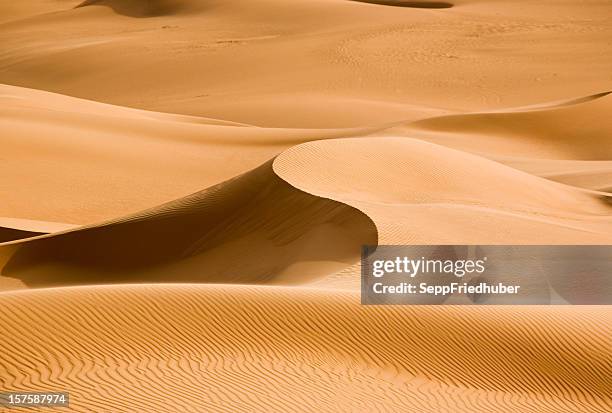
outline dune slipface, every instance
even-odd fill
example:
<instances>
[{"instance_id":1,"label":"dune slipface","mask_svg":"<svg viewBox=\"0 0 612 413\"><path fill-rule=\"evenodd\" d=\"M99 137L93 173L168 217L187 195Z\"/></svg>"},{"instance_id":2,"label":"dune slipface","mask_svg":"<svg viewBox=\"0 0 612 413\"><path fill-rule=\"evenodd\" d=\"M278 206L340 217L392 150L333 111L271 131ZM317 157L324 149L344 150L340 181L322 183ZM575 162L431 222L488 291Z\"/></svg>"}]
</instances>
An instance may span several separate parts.
<instances>
[{"instance_id":1,"label":"dune slipface","mask_svg":"<svg viewBox=\"0 0 612 413\"><path fill-rule=\"evenodd\" d=\"M612 26L610 1L547 0L538 2L485 0L427 1L359 0L34 0L0 2L0 393L70 391L70 406L56 409L73 412L461 412L600 413L612 411L611 306L366 306L360 304L361 246L400 245L600 245L612 245ZM586 264L578 280L563 266L546 280L510 275L527 288L553 287L559 296L583 303L606 293L592 288ZM0 406L2 412L27 410Z\"/></svg>"},{"instance_id":2,"label":"dune slipface","mask_svg":"<svg viewBox=\"0 0 612 413\"><path fill-rule=\"evenodd\" d=\"M155 208L114 221L10 244L9 248L16 249L4 266L2 274L22 281L31 287L83 284L99 284L152 281L162 282L273 283L293 284L319 277L359 260L360 246L377 243L376 227L366 215L348 205L302 192L276 176L269 162L255 170L206 190Z\"/></svg>"}]
</instances>

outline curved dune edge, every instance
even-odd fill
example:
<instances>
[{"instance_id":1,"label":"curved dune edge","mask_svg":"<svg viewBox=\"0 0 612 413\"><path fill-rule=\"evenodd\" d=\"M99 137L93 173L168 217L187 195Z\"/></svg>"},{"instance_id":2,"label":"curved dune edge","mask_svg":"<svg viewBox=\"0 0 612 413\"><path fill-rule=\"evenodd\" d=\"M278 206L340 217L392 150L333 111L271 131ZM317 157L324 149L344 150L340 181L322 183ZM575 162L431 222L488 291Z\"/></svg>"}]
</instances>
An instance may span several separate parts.
<instances>
[{"instance_id":1,"label":"curved dune edge","mask_svg":"<svg viewBox=\"0 0 612 413\"><path fill-rule=\"evenodd\" d=\"M261 128L204 118L147 111L117 106L46 92L0 84L0 128L9 132L3 136L0 175L7 195L0 204L0 216L77 224L93 224L130 214L186 196L244 173L267 161L289 146L307 141L368 134L381 128L309 129Z\"/></svg>"},{"instance_id":2,"label":"curved dune edge","mask_svg":"<svg viewBox=\"0 0 612 413\"><path fill-rule=\"evenodd\" d=\"M359 260L361 245L377 243L377 229L368 217L353 207L306 193L291 186L277 176L268 162L257 169L211 188L143 212L104 223L0 245L2 276L19 280L29 287L140 282L197 282L299 284L337 271Z\"/></svg>"},{"instance_id":3,"label":"curved dune edge","mask_svg":"<svg viewBox=\"0 0 612 413\"><path fill-rule=\"evenodd\" d=\"M503 110L492 111L489 113L504 112L520 112L532 110L542 110L565 107L566 106L571 106L596 100L612 94L612 91L606 91L597 93L589 95L576 97L567 99L563 99L555 101L523 106L501 109Z\"/></svg>"},{"instance_id":4,"label":"curved dune edge","mask_svg":"<svg viewBox=\"0 0 612 413\"><path fill-rule=\"evenodd\" d=\"M344 287L356 289L355 266L361 245L378 243L512 243L593 244L611 242L612 225L609 207L604 194L589 193L546 181L476 156L405 137L395 138L365 137L317 141L292 147L264 166L223 184L150 210L103 224L12 243L12 252L2 254L3 275L35 287L62 285L139 282L217 282L297 284L316 282L327 275L332 280L348 266ZM239 253L252 243L259 246L250 254ZM289 210L307 214L285 220ZM283 251L284 262L278 262L277 246ZM471 222L472 231L464 231L466 222ZM286 250L283 238L291 240ZM257 259L259 253L268 258Z\"/></svg>"},{"instance_id":5,"label":"curved dune edge","mask_svg":"<svg viewBox=\"0 0 612 413\"><path fill-rule=\"evenodd\" d=\"M170 405L174 411L431 411L471 412L484 410L534 412L601 412L612 408L610 397L610 309L606 307L370 307L358 305L357 294L306 288L192 285L127 285L47 289L0 293L1 330L5 352L0 352L4 390L71 390L71 411L167 411ZM258 396L245 398L245 389Z\"/></svg>"},{"instance_id":6,"label":"curved dune edge","mask_svg":"<svg viewBox=\"0 0 612 413\"><path fill-rule=\"evenodd\" d=\"M539 159L510 158L502 158L497 161L516 169L554 181L580 188L602 193L609 192L612 187L612 160L602 161L547 160Z\"/></svg>"},{"instance_id":7,"label":"curved dune edge","mask_svg":"<svg viewBox=\"0 0 612 413\"><path fill-rule=\"evenodd\" d=\"M416 121L406 126L405 133L430 142L489 157L595 161L606 161L612 159L612 141L608 138L612 132L612 118L608 115L612 109L612 96L608 91L590 97L575 99L564 104L553 104L532 110L515 110L440 116Z\"/></svg>"},{"instance_id":8,"label":"curved dune edge","mask_svg":"<svg viewBox=\"0 0 612 413\"><path fill-rule=\"evenodd\" d=\"M609 204L603 201L599 195L536 177L487 159L426 142L402 137L369 137L365 138L321 141L302 144L285 151L275 159L273 166L277 174L299 189L320 196L329 197L356 207L368 215L377 225L380 244L461 244L466 243L487 244L606 244L612 242L612 215Z\"/></svg>"},{"instance_id":9,"label":"curved dune edge","mask_svg":"<svg viewBox=\"0 0 612 413\"><path fill-rule=\"evenodd\" d=\"M412 137L481 156L522 171L557 182L602 193L612 184L612 141L608 138L612 132L612 125L609 114L612 109L612 96L609 91L588 96L519 108L512 108L502 111L433 117L389 129L386 134Z\"/></svg>"},{"instance_id":10,"label":"curved dune edge","mask_svg":"<svg viewBox=\"0 0 612 413\"><path fill-rule=\"evenodd\" d=\"M191 124L252 127L252 125L212 118L154 111L116 105L42 90L5 84L0 84L0 98L5 110L11 109L42 110L53 112L66 113L74 115L94 115L98 117L115 118L125 118L135 120L152 120Z\"/></svg>"}]
</instances>

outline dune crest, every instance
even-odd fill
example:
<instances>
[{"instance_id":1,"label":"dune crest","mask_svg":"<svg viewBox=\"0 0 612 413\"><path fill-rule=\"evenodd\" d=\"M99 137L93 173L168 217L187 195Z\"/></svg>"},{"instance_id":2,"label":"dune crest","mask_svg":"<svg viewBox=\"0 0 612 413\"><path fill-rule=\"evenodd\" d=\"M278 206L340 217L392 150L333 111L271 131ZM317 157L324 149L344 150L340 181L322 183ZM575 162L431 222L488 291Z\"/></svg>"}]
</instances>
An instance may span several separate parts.
<instances>
[{"instance_id":1,"label":"dune crest","mask_svg":"<svg viewBox=\"0 0 612 413\"><path fill-rule=\"evenodd\" d=\"M31 287L140 282L216 282L298 284L339 270L359 260L360 245L377 243L376 228L366 215L347 205L305 193L291 186L277 176L269 162L239 177L173 202L113 221L5 245L14 251L0 272L4 276L19 279Z\"/></svg>"},{"instance_id":2,"label":"dune crest","mask_svg":"<svg viewBox=\"0 0 612 413\"><path fill-rule=\"evenodd\" d=\"M606 92L584 99L578 99L566 104L546 107L537 110L479 113L444 116L415 121L408 126L409 133L426 140L459 149L491 156L571 160L603 161L612 159L612 140L608 139L612 131L612 119L609 115L612 110L612 95Z\"/></svg>"},{"instance_id":3,"label":"dune crest","mask_svg":"<svg viewBox=\"0 0 612 413\"><path fill-rule=\"evenodd\" d=\"M220 183L259 166L290 146L307 141L368 134L381 128L300 129L254 127L229 121L148 111L112 105L46 92L0 84L0 128L9 131L2 139L3 160L0 164L0 174L8 194L0 204L0 216L72 224L93 224L127 215L177 199ZM32 175L45 179L31 179Z\"/></svg>"},{"instance_id":4,"label":"dune crest","mask_svg":"<svg viewBox=\"0 0 612 413\"><path fill-rule=\"evenodd\" d=\"M274 160L274 170L283 178L296 187L313 194L339 200L365 212L377 225L380 243L448 244L521 244L558 243L595 244L612 242L612 211L609 205L603 203L598 195L533 176L482 157L414 139L402 137L369 137L356 139L349 138L305 143L285 151ZM468 221L470 230L465 230Z\"/></svg>"}]
</instances>

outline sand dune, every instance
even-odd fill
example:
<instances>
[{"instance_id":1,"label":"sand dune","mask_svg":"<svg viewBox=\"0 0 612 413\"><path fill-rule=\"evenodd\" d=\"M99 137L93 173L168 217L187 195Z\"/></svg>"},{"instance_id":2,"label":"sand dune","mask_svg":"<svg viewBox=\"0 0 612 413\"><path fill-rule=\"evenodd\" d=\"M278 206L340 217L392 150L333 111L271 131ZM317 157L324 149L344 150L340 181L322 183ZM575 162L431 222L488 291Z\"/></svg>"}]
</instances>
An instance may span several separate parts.
<instances>
[{"instance_id":1,"label":"sand dune","mask_svg":"<svg viewBox=\"0 0 612 413\"><path fill-rule=\"evenodd\" d=\"M370 411L467 412L481 411L562 412L602 412L611 409L609 374L610 340L609 310L601 307L525 307L518 314L514 308L406 307L360 307L355 293L297 288L225 286L142 286L65 288L0 294L0 313L5 321L0 327L7 351L0 353L0 364L6 368L5 389L69 388L72 392L71 411L127 412L132 411ZM23 329L25 320L38 328Z\"/></svg>"},{"instance_id":2,"label":"sand dune","mask_svg":"<svg viewBox=\"0 0 612 413\"><path fill-rule=\"evenodd\" d=\"M0 86L0 127L11 132L2 138L3 161L0 165L0 189L8 195L0 205L0 216L77 224L90 224L119 217L188 195L219 183L261 165L283 149L305 141L371 133L370 129L329 129L313 130L256 128L227 122L124 108L50 93L8 86Z\"/></svg>"},{"instance_id":3,"label":"sand dune","mask_svg":"<svg viewBox=\"0 0 612 413\"><path fill-rule=\"evenodd\" d=\"M612 133L612 125L609 114L612 109L612 96L607 92L588 96L525 107L492 112L442 116L420 120L389 129L384 135L412 137L479 155L535 175L570 185L606 193L612 186L612 171L609 161L612 157L612 143L609 138Z\"/></svg>"},{"instance_id":4,"label":"sand dune","mask_svg":"<svg viewBox=\"0 0 612 413\"><path fill-rule=\"evenodd\" d=\"M406 243L425 244L435 243L528 244L547 243L604 244L612 241L612 221L609 204L603 201L601 195L535 177L486 159L418 140L405 138L375 137L358 139L341 139L308 143L296 146L282 153L274 162L275 171L293 185L307 192L345 202L365 212L377 225L380 244Z\"/></svg>"},{"instance_id":5,"label":"sand dune","mask_svg":"<svg viewBox=\"0 0 612 413\"><path fill-rule=\"evenodd\" d=\"M596 160L609 160L612 156L612 141L608 138L612 132L612 118L608 115L612 110L612 96L606 93L595 96L594 98L538 110L520 111L509 111L492 113L453 115L416 121L410 125L413 134L433 142L489 156L517 157L543 159Z\"/></svg>"},{"instance_id":6,"label":"sand dune","mask_svg":"<svg viewBox=\"0 0 612 413\"><path fill-rule=\"evenodd\" d=\"M360 247L365 244L612 244L612 44L611 3L605 0L527 2L516 0L397 1L389 0L33 0L0 4L0 391L71 391L70 411L83 412L484 412L607 412L612 411L610 306L360 306ZM586 295L590 289L561 273L548 280L518 278L527 289L548 282L561 291L549 303Z\"/></svg>"},{"instance_id":7,"label":"sand dune","mask_svg":"<svg viewBox=\"0 0 612 413\"><path fill-rule=\"evenodd\" d=\"M3 276L19 279L30 287L62 285L122 283L139 281L174 282L299 283L336 271L359 260L360 245L377 243L376 228L366 215L347 205L307 194L290 186L272 172L271 163L267 163L255 170L229 181L170 203L113 221L46 236L9 245L15 252L4 260Z\"/></svg>"},{"instance_id":8,"label":"sand dune","mask_svg":"<svg viewBox=\"0 0 612 413\"><path fill-rule=\"evenodd\" d=\"M585 95L612 89L609 76L612 56L608 1L589 0L580 8L572 1L539 2L526 8L523 1L454 1L455 7L439 9L396 7L345 0L259 0L246 2L235 0L187 0L123 1L107 0L76 8L82 1L54 1L55 11L49 12L50 2L29 1L32 12L27 18L15 10L15 18L0 25L0 78L3 83L51 91L125 106L223 119L263 126L296 127L348 127L403 120L398 116L398 104L458 111L476 111L528 105ZM380 110L367 110L372 104L361 106L359 102L382 102ZM351 106L325 103L352 100ZM131 17L124 14L156 15L152 17ZM396 108L392 113L382 110L385 105ZM302 102L321 99L321 105ZM361 116L346 115L356 110ZM402 116L411 119L409 110Z\"/></svg>"},{"instance_id":9,"label":"sand dune","mask_svg":"<svg viewBox=\"0 0 612 413\"><path fill-rule=\"evenodd\" d=\"M514 168L522 170L532 174L563 183L574 186L602 192L612 192L612 162L608 161L586 161L564 160L522 159L503 159L503 163Z\"/></svg>"}]
</instances>

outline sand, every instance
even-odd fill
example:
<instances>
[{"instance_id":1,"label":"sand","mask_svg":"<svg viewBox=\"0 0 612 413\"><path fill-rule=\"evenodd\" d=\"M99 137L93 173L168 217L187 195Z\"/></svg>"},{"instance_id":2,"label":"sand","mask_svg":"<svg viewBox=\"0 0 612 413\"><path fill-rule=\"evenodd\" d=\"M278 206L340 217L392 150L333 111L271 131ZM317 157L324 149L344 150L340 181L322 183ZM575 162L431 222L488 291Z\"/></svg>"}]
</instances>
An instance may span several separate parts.
<instances>
[{"instance_id":1,"label":"sand","mask_svg":"<svg viewBox=\"0 0 612 413\"><path fill-rule=\"evenodd\" d=\"M447 307L359 307L357 293L303 288L219 285L123 286L76 287L3 293L0 314L10 321L2 325L7 350L0 355L10 387L71 388L75 411L306 411L414 411L425 412L522 411L526 412L559 411L602 412L609 408L609 342L612 332L604 318L610 311L602 307L564 308L527 307L520 310L521 318L512 307L483 308ZM34 374L26 380L23 375L24 362ZM36 325L37 329L22 329L24 321Z\"/></svg>"},{"instance_id":2,"label":"sand","mask_svg":"<svg viewBox=\"0 0 612 413\"><path fill-rule=\"evenodd\" d=\"M293 412L607 412L612 410L610 306L403 306L365 307L360 305L359 257L362 244L612 244L612 5L606 0L571 1L461 0L447 2L375 0L32 0L0 3L0 391L71 391L70 411L81 412Z\"/></svg>"}]
</instances>

